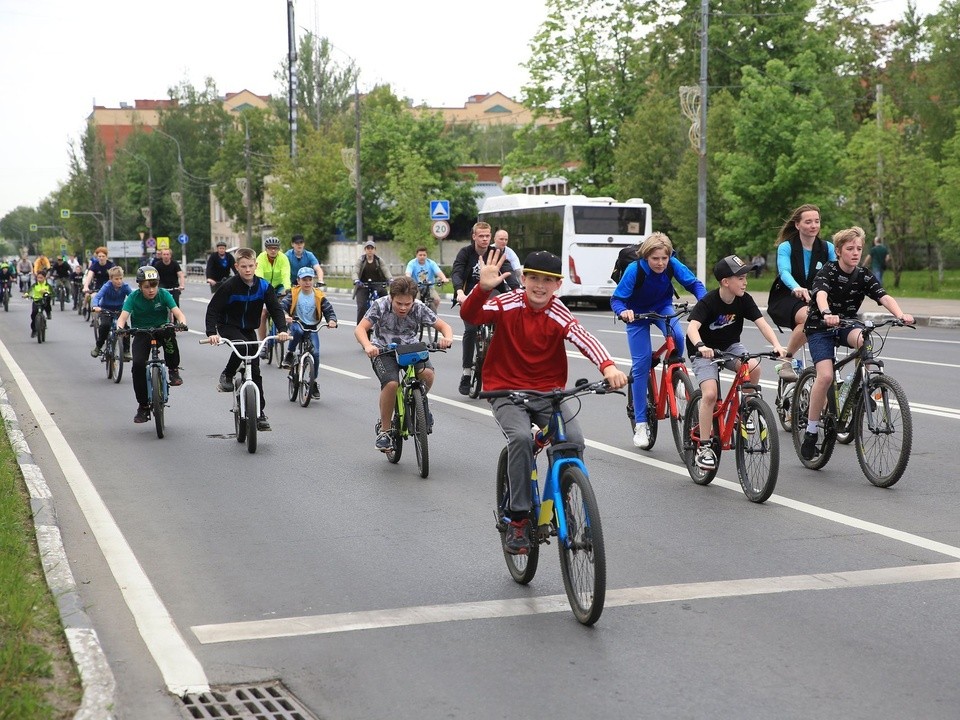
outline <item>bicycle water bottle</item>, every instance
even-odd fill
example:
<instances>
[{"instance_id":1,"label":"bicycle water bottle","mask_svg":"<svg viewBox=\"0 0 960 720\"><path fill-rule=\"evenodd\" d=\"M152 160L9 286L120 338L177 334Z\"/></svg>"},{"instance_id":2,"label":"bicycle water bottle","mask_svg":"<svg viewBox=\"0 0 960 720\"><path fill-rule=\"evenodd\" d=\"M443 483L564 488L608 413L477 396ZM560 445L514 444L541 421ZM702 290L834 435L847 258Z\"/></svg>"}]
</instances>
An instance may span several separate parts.
<instances>
[{"instance_id":1,"label":"bicycle water bottle","mask_svg":"<svg viewBox=\"0 0 960 720\"><path fill-rule=\"evenodd\" d=\"M853 378L853 374L851 373L846 376L841 382L838 388L838 399L839 407L842 408L849 393Z\"/></svg>"}]
</instances>

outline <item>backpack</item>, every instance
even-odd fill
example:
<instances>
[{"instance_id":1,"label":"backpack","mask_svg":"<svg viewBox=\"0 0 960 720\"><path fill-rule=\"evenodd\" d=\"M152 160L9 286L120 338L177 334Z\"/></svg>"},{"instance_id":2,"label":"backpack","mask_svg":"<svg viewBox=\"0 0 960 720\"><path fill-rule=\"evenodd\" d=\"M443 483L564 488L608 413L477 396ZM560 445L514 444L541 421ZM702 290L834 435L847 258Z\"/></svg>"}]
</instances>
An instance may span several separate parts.
<instances>
[{"instance_id":1,"label":"backpack","mask_svg":"<svg viewBox=\"0 0 960 720\"><path fill-rule=\"evenodd\" d=\"M611 274L611 278L614 282L619 283L625 271L630 264L639 260L640 243L638 245L625 247L619 253L615 265ZM645 272L638 272L635 283L634 292L638 291L642 287L647 275ZM672 265L668 265L666 271L671 281L674 279L674 270ZM672 286L674 296L679 298L676 288Z\"/></svg>"}]
</instances>

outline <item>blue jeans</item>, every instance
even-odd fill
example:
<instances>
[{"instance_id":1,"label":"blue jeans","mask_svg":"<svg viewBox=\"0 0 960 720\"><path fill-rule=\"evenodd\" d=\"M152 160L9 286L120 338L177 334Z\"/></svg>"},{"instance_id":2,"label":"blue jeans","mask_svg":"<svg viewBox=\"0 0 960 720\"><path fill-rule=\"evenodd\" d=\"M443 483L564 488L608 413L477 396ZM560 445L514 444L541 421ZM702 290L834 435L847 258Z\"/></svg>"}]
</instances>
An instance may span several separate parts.
<instances>
[{"instance_id":1,"label":"blue jeans","mask_svg":"<svg viewBox=\"0 0 960 720\"><path fill-rule=\"evenodd\" d=\"M312 375L311 382L315 382L317 377L319 365L319 334L315 332L309 334L311 341L311 351L314 361L313 371ZM305 334L302 325L295 321L291 323L290 330L293 339L288 349L291 352L295 352Z\"/></svg>"},{"instance_id":2,"label":"blue jeans","mask_svg":"<svg viewBox=\"0 0 960 720\"><path fill-rule=\"evenodd\" d=\"M654 321L644 321L628 324L626 328L628 344L632 360L631 372L633 379L632 387L634 400L635 423L641 424L647 421L647 389L652 357L651 333L650 326L655 324L666 337L667 330L665 321L659 319ZM673 318L670 322L670 331L674 338L678 354L682 355L684 347L684 335L678 318ZM661 314L669 314L669 310L660 309Z\"/></svg>"}]
</instances>

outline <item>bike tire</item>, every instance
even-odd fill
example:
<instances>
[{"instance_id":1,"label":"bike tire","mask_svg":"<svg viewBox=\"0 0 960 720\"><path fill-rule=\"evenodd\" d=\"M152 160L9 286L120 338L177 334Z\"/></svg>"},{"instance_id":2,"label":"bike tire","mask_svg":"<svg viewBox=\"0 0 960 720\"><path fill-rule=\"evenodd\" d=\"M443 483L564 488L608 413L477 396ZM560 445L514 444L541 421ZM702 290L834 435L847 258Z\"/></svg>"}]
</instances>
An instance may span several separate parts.
<instances>
[{"instance_id":1,"label":"bike tire","mask_svg":"<svg viewBox=\"0 0 960 720\"><path fill-rule=\"evenodd\" d=\"M899 382L887 375L872 375L868 381L868 398L860 398L854 410L851 434L855 436L856 442L855 447L859 464L867 479L875 486L884 488L891 487L902 477L910 458L913 434L912 415L906 394ZM877 406L873 413L877 431L872 431L869 426L865 401Z\"/></svg>"},{"instance_id":2,"label":"bike tire","mask_svg":"<svg viewBox=\"0 0 960 720\"><path fill-rule=\"evenodd\" d=\"M422 388L414 387L411 392L411 415L412 425L411 429L420 477L427 478L429 474L429 454L426 407Z\"/></svg>"},{"instance_id":3,"label":"bike tire","mask_svg":"<svg viewBox=\"0 0 960 720\"><path fill-rule=\"evenodd\" d=\"M469 393L469 397L473 399L477 399L482 389L482 368L486 353L487 345L486 331L481 327L478 331L474 351L473 369L471 379Z\"/></svg>"},{"instance_id":4,"label":"bike tire","mask_svg":"<svg viewBox=\"0 0 960 720\"><path fill-rule=\"evenodd\" d=\"M678 365L674 367L671 380L672 391L676 402L677 412L676 416L670 414L670 422L675 446L682 462L684 458L683 424L686 408L695 391L693 380L689 376L683 367ZM671 412L668 402L667 412Z\"/></svg>"},{"instance_id":5,"label":"bike tire","mask_svg":"<svg viewBox=\"0 0 960 720\"><path fill-rule=\"evenodd\" d=\"M288 374L288 388L288 399L292 402L296 402L299 395L299 362L294 362L289 369Z\"/></svg>"},{"instance_id":6,"label":"bike tire","mask_svg":"<svg viewBox=\"0 0 960 720\"><path fill-rule=\"evenodd\" d=\"M831 410L833 402L830 396L835 392L832 386L828 393L828 401L821 418L818 431L817 449L819 454L811 460L805 460L801 455L800 451L807 425L811 389L816 377L816 367L809 367L800 372L793 394L793 402L791 410L792 434L795 451L802 465L810 469L820 469L826 465L833 453L836 444L837 434L833 422L826 417Z\"/></svg>"},{"instance_id":7,"label":"bike tire","mask_svg":"<svg viewBox=\"0 0 960 720\"><path fill-rule=\"evenodd\" d=\"M38 343L42 343L45 341L46 323L46 319L41 309L36 316L35 324Z\"/></svg>"},{"instance_id":8,"label":"bike tire","mask_svg":"<svg viewBox=\"0 0 960 720\"><path fill-rule=\"evenodd\" d=\"M562 507L567 527L567 538L558 538L558 544L563 581L569 603L577 620L584 625L593 625L600 617L604 606L606 581L605 547L598 504L590 482L579 466L565 465L560 476L560 488Z\"/></svg>"},{"instance_id":9,"label":"bike tire","mask_svg":"<svg viewBox=\"0 0 960 720\"><path fill-rule=\"evenodd\" d=\"M272 355L271 359L275 358L276 362L276 367L281 370L282 368L286 342L280 342L275 340L273 342Z\"/></svg>"},{"instance_id":10,"label":"bike tire","mask_svg":"<svg viewBox=\"0 0 960 720\"><path fill-rule=\"evenodd\" d=\"M646 424L648 429L649 439L649 444L646 450L652 450L655 446L658 434L658 421L656 403L656 391L655 382L652 376L648 377L647 396L647 415Z\"/></svg>"},{"instance_id":11,"label":"bike tire","mask_svg":"<svg viewBox=\"0 0 960 720\"><path fill-rule=\"evenodd\" d=\"M246 442L248 453L252 454L256 453L258 441L258 429L259 403L257 397L255 386L249 385L244 388L244 417L246 424Z\"/></svg>"},{"instance_id":12,"label":"bike tire","mask_svg":"<svg viewBox=\"0 0 960 720\"><path fill-rule=\"evenodd\" d=\"M507 471L507 448L503 447L498 461L496 479L496 497L495 516L501 543L501 547L508 571L515 582L524 586L532 581L538 568L540 544L538 540L537 518L531 516L531 523L532 533L530 551L525 555L513 555L506 551L505 536L507 525L504 520L505 511L509 503L509 489Z\"/></svg>"},{"instance_id":13,"label":"bike tire","mask_svg":"<svg viewBox=\"0 0 960 720\"><path fill-rule=\"evenodd\" d=\"M713 418L713 429L712 442L717 461L717 467L710 470L705 470L697 466L695 459L699 444L700 430L699 411L703 393L697 389L687 405L684 418L683 433L684 450L683 459L692 480L699 485L707 485L711 483L718 471L721 454L721 449L719 439L719 423L716 417Z\"/></svg>"},{"instance_id":14,"label":"bike tire","mask_svg":"<svg viewBox=\"0 0 960 720\"><path fill-rule=\"evenodd\" d=\"M238 443L244 443L246 439L247 429L246 419L242 415L240 409L238 390L235 385L234 396L234 400L235 406L232 411L234 416L236 439Z\"/></svg>"},{"instance_id":15,"label":"bike tire","mask_svg":"<svg viewBox=\"0 0 960 720\"><path fill-rule=\"evenodd\" d=\"M58 290L58 295L61 313L65 310L66 297L65 299L64 293Z\"/></svg>"},{"instance_id":16,"label":"bike tire","mask_svg":"<svg viewBox=\"0 0 960 720\"><path fill-rule=\"evenodd\" d=\"M159 439L163 439L165 430L164 419L164 409L163 386L162 373L160 367L153 365L150 369L150 377L152 396L152 412L154 417L156 433Z\"/></svg>"},{"instance_id":17,"label":"bike tire","mask_svg":"<svg viewBox=\"0 0 960 720\"><path fill-rule=\"evenodd\" d=\"M793 428L791 409L793 402L794 393L797 382L778 378L778 382L777 395L775 400L776 412L778 419L780 425L785 432L791 433Z\"/></svg>"},{"instance_id":18,"label":"bike tire","mask_svg":"<svg viewBox=\"0 0 960 720\"><path fill-rule=\"evenodd\" d=\"M113 350L115 361L115 369L114 380L115 384L120 384L122 377L124 364L123 353L123 339L115 334L112 343Z\"/></svg>"},{"instance_id":19,"label":"bike tire","mask_svg":"<svg viewBox=\"0 0 960 720\"><path fill-rule=\"evenodd\" d=\"M736 431L735 453L738 476L745 496L753 503L764 503L774 491L778 477L779 467L779 434L776 428L776 420L772 410L762 398L756 395L749 395L744 398ZM752 433L747 431L748 421L752 421L754 428Z\"/></svg>"},{"instance_id":20,"label":"bike tire","mask_svg":"<svg viewBox=\"0 0 960 720\"><path fill-rule=\"evenodd\" d=\"M311 379L313 373L314 361L311 353L306 353L299 366L300 369L298 381L299 399L300 406L305 408L309 406L311 399L310 389Z\"/></svg>"},{"instance_id":21,"label":"bike tire","mask_svg":"<svg viewBox=\"0 0 960 720\"><path fill-rule=\"evenodd\" d=\"M85 321L89 321L91 314L91 307L89 302L85 302L83 306L82 312L82 316Z\"/></svg>"},{"instance_id":22,"label":"bike tire","mask_svg":"<svg viewBox=\"0 0 960 720\"><path fill-rule=\"evenodd\" d=\"M107 379L113 379L116 367L116 363L112 341L109 337L104 347L103 352Z\"/></svg>"},{"instance_id":23,"label":"bike tire","mask_svg":"<svg viewBox=\"0 0 960 720\"><path fill-rule=\"evenodd\" d=\"M403 447L403 437L400 419L399 408L395 408L391 427L389 431L391 437L392 443L391 449L384 452L390 464L397 464L401 458Z\"/></svg>"}]
</instances>

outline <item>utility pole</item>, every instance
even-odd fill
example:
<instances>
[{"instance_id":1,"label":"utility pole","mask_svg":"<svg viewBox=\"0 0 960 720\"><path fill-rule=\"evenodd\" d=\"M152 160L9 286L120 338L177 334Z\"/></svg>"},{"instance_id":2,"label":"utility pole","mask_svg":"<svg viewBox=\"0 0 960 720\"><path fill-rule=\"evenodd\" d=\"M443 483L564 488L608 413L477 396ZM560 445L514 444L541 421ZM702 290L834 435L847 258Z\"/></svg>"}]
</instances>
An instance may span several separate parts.
<instances>
[{"instance_id":1,"label":"utility pole","mask_svg":"<svg viewBox=\"0 0 960 720\"><path fill-rule=\"evenodd\" d=\"M362 247L363 241L362 197L361 182L361 168L360 145L361 126L360 125L360 101L356 78L355 79L355 156L354 160L355 164L355 175L356 179L355 190L356 216L356 229L357 241Z\"/></svg>"},{"instance_id":2,"label":"utility pole","mask_svg":"<svg viewBox=\"0 0 960 720\"><path fill-rule=\"evenodd\" d=\"M290 133L290 158L296 158L297 154L296 140L297 128L296 95L297 91L297 83L296 66L297 62L296 39L294 20L294 9L293 0L288 0L287 4L288 26L288 109L288 117Z\"/></svg>"},{"instance_id":3,"label":"utility pole","mask_svg":"<svg viewBox=\"0 0 960 720\"><path fill-rule=\"evenodd\" d=\"M883 173L884 169L882 152L883 114L883 84L878 84L876 101L877 105L877 116L878 138L881 142L878 143L877 171L878 191L875 212L876 235L883 243L884 233L884 212Z\"/></svg>"},{"instance_id":4,"label":"utility pole","mask_svg":"<svg viewBox=\"0 0 960 720\"><path fill-rule=\"evenodd\" d=\"M709 0L702 0L701 7L701 47L700 70L700 102L699 115L700 124L698 176L697 231L697 275L701 282L705 282L706 276L706 207L707 185L707 100L708 32Z\"/></svg>"},{"instance_id":5,"label":"utility pole","mask_svg":"<svg viewBox=\"0 0 960 720\"><path fill-rule=\"evenodd\" d=\"M252 185L250 161L250 137L248 123L246 117L242 116L244 120L245 130L245 147L244 151L245 157L246 183L245 194L246 214L246 237L247 247L252 247Z\"/></svg>"}]
</instances>

